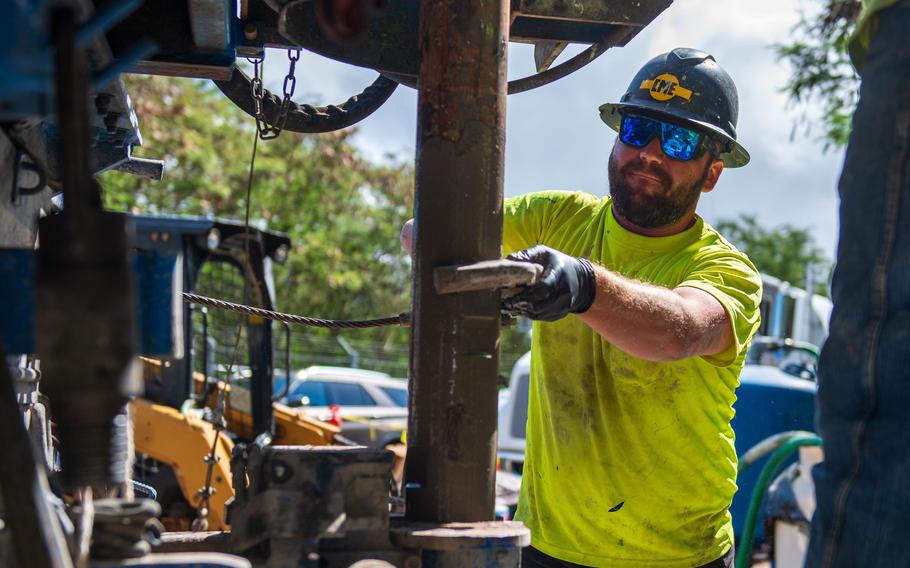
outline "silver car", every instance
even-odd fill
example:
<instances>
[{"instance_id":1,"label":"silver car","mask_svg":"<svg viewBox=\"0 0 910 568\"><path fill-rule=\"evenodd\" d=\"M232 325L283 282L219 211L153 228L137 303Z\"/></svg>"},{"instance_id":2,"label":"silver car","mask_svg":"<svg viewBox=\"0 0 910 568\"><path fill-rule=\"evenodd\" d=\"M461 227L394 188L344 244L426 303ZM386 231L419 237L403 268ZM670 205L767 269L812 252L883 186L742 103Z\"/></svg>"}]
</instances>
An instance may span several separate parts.
<instances>
[{"instance_id":1,"label":"silver car","mask_svg":"<svg viewBox=\"0 0 910 568\"><path fill-rule=\"evenodd\" d=\"M343 436L359 444L371 447L378 448L401 442L407 423L408 386L406 380L394 378L385 373L345 367L312 366L295 373L287 394L282 401L289 406L302 407L309 416L323 421L340 422Z\"/></svg>"}]
</instances>

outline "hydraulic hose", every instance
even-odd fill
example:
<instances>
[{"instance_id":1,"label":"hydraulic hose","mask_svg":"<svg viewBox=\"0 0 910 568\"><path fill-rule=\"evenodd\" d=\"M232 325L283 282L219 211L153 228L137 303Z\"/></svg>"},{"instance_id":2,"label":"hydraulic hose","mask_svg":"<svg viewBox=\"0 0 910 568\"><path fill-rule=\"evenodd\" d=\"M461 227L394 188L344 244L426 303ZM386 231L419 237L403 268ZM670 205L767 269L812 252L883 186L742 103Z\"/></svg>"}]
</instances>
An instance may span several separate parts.
<instances>
[{"instance_id":1,"label":"hydraulic hose","mask_svg":"<svg viewBox=\"0 0 910 568\"><path fill-rule=\"evenodd\" d=\"M802 436L814 436L814 433L806 431L788 431L773 435L763 440L751 448L738 459L738 471L742 471L768 454L779 448L792 438Z\"/></svg>"},{"instance_id":2,"label":"hydraulic hose","mask_svg":"<svg viewBox=\"0 0 910 568\"><path fill-rule=\"evenodd\" d=\"M755 487L752 493L738 552L736 557L735 568L748 568L751 557L752 545L760 508L765 494L778 468L794 451L803 446L821 446L822 439L813 433L797 431L775 435L761 442L746 453L744 458L757 449L776 447L765 465L762 469Z\"/></svg>"}]
</instances>

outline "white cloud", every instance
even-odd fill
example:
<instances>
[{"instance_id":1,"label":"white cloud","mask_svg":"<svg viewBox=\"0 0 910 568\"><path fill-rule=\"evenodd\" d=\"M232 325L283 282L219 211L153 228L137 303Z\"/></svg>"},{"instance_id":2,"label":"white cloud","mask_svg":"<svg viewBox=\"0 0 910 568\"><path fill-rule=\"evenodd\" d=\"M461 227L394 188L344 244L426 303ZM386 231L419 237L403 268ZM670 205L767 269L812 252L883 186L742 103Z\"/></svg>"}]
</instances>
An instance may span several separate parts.
<instances>
[{"instance_id":1,"label":"white cloud","mask_svg":"<svg viewBox=\"0 0 910 568\"><path fill-rule=\"evenodd\" d=\"M743 169L725 171L717 190L703 199L701 211L709 221L751 212L768 227L784 223L809 228L827 253L833 256L837 225L835 187L841 160L841 153L823 154L820 144L799 134L791 141L792 128L797 115L781 91L790 70L776 59L770 45L787 40L799 16L800 2L781 0L749 2L742 0L678 0L625 47L612 50L586 68L555 83L527 93L511 96L508 101L505 191L507 196L545 188L577 189L601 195L606 194L606 159L615 136L598 118L597 107L603 102L617 100L638 68L650 57L678 46L696 47L711 52L736 81L740 97L739 138L753 156L752 163ZM401 86L381 110L360 124L356 141L371 158L380 159L388 152L413 156L416 134L416 93ZM298 90L321 102L339 102L363 88L375 76L372 71L355 68L307 54L301 59ZM513 45L510 51L510 78L521 77L533 71L532 51L528 46ZM272 64L279 82L285 68L285 56L277 51ZM298 94L297 101L308 98Z\"/></svg>"}]
</instances>

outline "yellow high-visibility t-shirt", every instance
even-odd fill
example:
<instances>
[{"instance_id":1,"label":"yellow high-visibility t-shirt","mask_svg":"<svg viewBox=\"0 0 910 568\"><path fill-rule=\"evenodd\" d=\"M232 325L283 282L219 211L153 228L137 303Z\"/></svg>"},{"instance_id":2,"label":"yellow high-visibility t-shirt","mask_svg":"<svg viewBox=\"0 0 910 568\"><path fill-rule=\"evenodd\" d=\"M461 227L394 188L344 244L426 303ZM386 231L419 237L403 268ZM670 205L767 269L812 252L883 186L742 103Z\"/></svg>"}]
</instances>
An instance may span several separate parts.
<instances>
[{"instance_id":1,"label":"yellow high-visibility t-shirt","mask_svg":"<svg viewBox=\"0 0 910 568\"><path fill-rule=\"evenodd\" d=\"M750 261L700 218L686 231L669 237L649 238L623 229L613 217L609 199L586 194L550 191L505 200L504 254L541 243L576 257L582 257L628 277L663 287L692 286L712 294L727 309L734 331L734 345L725 353L664 363L646 361L627 354L608 343L573 314L554 323L534 322L526 457L516 518L532 529L532 546L553 557L588 566L649 567L694 567L724 556L734 542L729 508L736 489L737 460L732 429L734 394L749 342L758 325L761 284L760 275Z\"/></svg>"}]
</instances>

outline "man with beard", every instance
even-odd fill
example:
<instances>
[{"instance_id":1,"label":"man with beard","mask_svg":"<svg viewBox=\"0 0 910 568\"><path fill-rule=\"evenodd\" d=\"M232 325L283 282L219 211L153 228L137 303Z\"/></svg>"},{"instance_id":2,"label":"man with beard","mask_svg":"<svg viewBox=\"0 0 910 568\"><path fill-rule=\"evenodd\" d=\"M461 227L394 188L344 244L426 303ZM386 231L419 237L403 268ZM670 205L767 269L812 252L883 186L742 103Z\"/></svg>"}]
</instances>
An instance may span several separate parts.
<instances>
[{"instance_id":1,"label":"man with beard","mask_svg":"<svg viewBox=\"0 0 910 568\"><path fill-rule=\"evenodd\" d=\"M730 424L735 391L749 341L758 326L761 279L751 262L694 213L700 196L713 190L724 168L744 166L750 157L736 141L737 97L733 81L706 52L680 48L653 58L638 72L619 103L600 106L601 119L620 134L609 157L610 197L600 199L584 193L544 192L506 199L503 243L509 258L541 264L545 269L541 282L504 301L506 309L534 319L526 456L517 516L532 530L532 547L524 552L523 566L724 567L733 565L733 529L728 509L736 489L736 456Z\"/></svg>"},{"instance_id":2,"label":"man with beard","mask_svg":"<svg viewBox=\"0 0 910 568\"><path fill-rule=\"evenodd\" d=\"M506 310L534 319L525 462L517 516L532 532L532 544L523 554L523 567L609 566L626 567L727 567L733 565L733 529L728 509L736 489L736 455L731 424L734 393L750 339L758 326L761 279L751 262L694 213L700 196L713 190L724 168L746 165L750 156L736 141L737 95L732 80L706 52L680 48L652 59L639 71L619 103L600 106L601 119L620 134L609 157L610 197L599 199L590 194L548 191L505 200L503 248L510 258L544 266L542 281L503 301ZM411 251L411 223L402 230L402 243Z\"/></svg>"}]
</instances>

